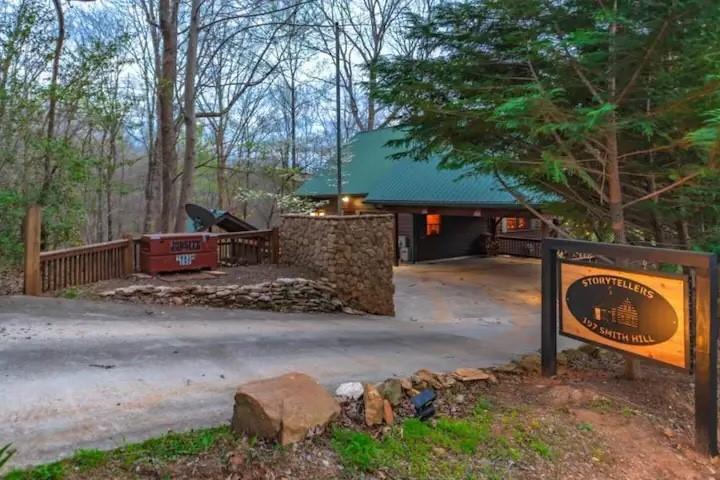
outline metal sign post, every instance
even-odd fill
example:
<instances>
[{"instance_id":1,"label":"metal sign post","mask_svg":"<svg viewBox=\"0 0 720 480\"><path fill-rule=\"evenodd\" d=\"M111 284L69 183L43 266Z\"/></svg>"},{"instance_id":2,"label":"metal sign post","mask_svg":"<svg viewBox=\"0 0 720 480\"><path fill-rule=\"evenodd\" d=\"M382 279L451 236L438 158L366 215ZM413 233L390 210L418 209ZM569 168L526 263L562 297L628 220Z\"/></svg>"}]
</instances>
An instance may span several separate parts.
<instances>
[{"instance_id":1,"label":"metal sign post","mask_svg":"<svg viewBox=\"0 0 720 480\"><path fill-rule=\"evenodd\" d=\"M695 447L699 452L713 456L718 455L717 436L717 359L718 337L717 302L718 284L717 257L713 254L666 249L559 239L544 239L542 247L542 376L556 375L558 322L564 314L572 315L576 330L572 334L561 327L560 334L665 365L673 365L695 373ZM646 279L669 279L668 275L642 270L631 271L595 264L574 262L570 265L586 265L588 271L598 274L575 279L575 292L579 291L581 285L588 286L606 285L611 294L617 292L610 301L625 302L617 307L569 304L581 297L587 303L587 295L571 295L567 283L562 283L562 271L558 252L562 252L566 259L575 253L626 261L642 261L686 266L694 275L694 299L692 320L694 329L681 324L688 319L683 315L687 309L686 280L676 276L672 280L653 282ZM604 295L597 295L597 289L593 298L602 303ZM678 338L687 334L687 344ZM688 354L686 362L678 352ZM694 336L690 339L688 331L694 331ZM637 334L631 335L632 329L637 329ZM665 313L658 315L658 308ZM671 300L662 299L663 294ZM585 330L576 325L585 325Z\"/></svg>"}]
</instances>

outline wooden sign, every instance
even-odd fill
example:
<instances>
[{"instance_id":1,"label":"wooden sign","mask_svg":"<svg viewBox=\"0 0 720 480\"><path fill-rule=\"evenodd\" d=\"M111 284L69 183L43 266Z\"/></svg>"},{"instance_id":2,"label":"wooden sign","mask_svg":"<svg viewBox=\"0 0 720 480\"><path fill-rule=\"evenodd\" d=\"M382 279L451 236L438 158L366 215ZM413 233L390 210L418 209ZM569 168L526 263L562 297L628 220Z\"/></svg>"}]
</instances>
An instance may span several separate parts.
<instances>
[{"instance_id":1,"label":"wooden sign","mask_svg":"<svg viewBox=\"0 0 720 480\"><path fill-rule=\"evenodd\" d=\"M687 282L685 277L654 272L639 272L567 262L560 262L560 334L684 369L690 369L690 360Z\"/></svg>"},{"instance_id":2,"label":"wooden sign","mask_svg":"<svg viewBox=\"0 0 720 480\"><path fill-rule=\"evenodd\" d=\"M557 340L559 334L655 361L663 365L691 369L694 377L695 443L697 451L712 456L718 455L718 341L719 331L718 310L718 260L715 254L691 251L552 238L542 240L542 288L541 371L543 376L549 377L557 374ZM632 271L564 260L562 259L601 257L619 262L638 261L681 266L694 279L691 283L683 276L646 271Z\"/></svg>"}]
</instances>

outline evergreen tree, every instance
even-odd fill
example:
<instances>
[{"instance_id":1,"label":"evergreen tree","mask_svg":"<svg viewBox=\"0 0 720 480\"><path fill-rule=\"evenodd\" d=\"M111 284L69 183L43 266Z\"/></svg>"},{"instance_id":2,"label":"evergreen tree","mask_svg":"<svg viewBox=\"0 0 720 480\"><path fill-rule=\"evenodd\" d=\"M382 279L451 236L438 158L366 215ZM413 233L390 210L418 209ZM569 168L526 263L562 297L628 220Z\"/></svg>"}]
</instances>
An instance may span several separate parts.
<instances>
[{"instance_id":1,"label":"evergreen tree","mask_svg":"<svg viewBox=\"0 0 720 480\"><path fill-rule=\"evenodd\" d=\"M706 0L607 0L473 0L439 6L429 20L415 19L410 33L433 54L416 58L386 58L378 68L378 99L398 109L408 129L407 150L420 157L440 152L445 167L474 166L478 171L493 172L513 191L518 184L554 194L562 203L561 215L576 226L574 234L618 242L641 241L669 244L706 242L718 234L717 156L719 117L720 3Z\"/></svg>"}]
</instances>

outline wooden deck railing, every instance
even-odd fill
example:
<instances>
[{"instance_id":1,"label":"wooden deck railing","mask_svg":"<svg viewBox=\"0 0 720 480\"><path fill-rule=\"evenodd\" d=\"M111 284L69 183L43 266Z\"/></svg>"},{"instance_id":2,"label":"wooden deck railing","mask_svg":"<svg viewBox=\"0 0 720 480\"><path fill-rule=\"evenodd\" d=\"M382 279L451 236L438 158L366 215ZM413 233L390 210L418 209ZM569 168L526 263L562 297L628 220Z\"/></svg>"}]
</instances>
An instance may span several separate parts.
<instances>
[{"instance_id":1,"label":"wooden deck railing","mask_svg":"<svg viewBox=\"0 0 720 480\"><path fill-rule=\"evenodd\" d=\"M33 277L28 281L28 277L38 276L39 293L61 290L67 288L115 278L122 278L140 270L140 238L136 237L77 247L39 253L39 267L34 272L26 269L26 284L34 283ZM243 265L265 263L278 263L279 255L278 230L274 229L244 232L217 234L218 246L218 260L225 265Z\"/></svg>"},{"instance_id":2,"label":"wooden deck railing","mask_svg":"<svg viewBox=\"0 0 720 480\"><path fill-rule=\"evenodd\" d=\"M541 253L542 240L526 238L503 236L497 236L496 240L498 244L498 253L508 255L526 257L541 258L542 251Z\"/></svg>"},{"instance_id":3,"label":"wooden deck railing","mask_svg":"<svg viewBox=\"0 0 720 480\"><path fill-rule=\"evenodd\" d=\"M221 263L233 265L259 264L262 263L278 263L279 255L279 247L277 229L271 230L262 230L233 233L222 233L217 235L218 245L218 259Z\"/></svg>"},{"instance_id":4,"label":"wooden deck railing","mask_svg":"<svg viewBox=\"0 0 720 480\"><path fill-rule=\"evenodd\" d=\"M41 222L42 214L40 206L34 205L28 208L24 224L25 251L24 266L24 294L29 295L39 295L43 293L115 278L122 278L140 270L140 237L128 237L124 239L71 248L41 252ZM218 234L218 260L234 264L279 263L279 237L277 229Z\"/></svg>"},{"instance_id":5,"label":"wooden deck railing","mask_svg":"<svg viewBox=\"0 0 720 480\"><path fill-rule=\"evenodd\" d=\"M40 283L42 292L53 291L109 279L122 277L133 272L135 268L134 261L134 242L131 238L78 247L40 253Z\"/></svg>"}]
</instances>

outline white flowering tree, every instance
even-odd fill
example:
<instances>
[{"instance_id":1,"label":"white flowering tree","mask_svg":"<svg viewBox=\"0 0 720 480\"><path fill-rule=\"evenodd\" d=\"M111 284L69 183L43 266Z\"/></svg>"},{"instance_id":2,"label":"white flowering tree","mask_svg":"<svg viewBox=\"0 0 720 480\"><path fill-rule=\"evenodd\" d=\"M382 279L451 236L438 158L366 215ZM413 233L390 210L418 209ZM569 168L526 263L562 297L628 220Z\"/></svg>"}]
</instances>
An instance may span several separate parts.
<instances>
[{"instance_id":1,"label":"white flowering tree","mask_svg":"<svg viewBox=\"0 0 720 480\"><path fill-rule=\"evenodd\" d=\"M292 193L302 180L301 173L298 168L289 168L267 167L264 172L271 181L272 188L265 189L257 188L240 188L236 196L236 200L253 206L265 222L265 226L269 229L278 214L309 214L314 212L320 207L328 203L324 201L317 201L298 196Z\"/></svg>"}]
</instances>

